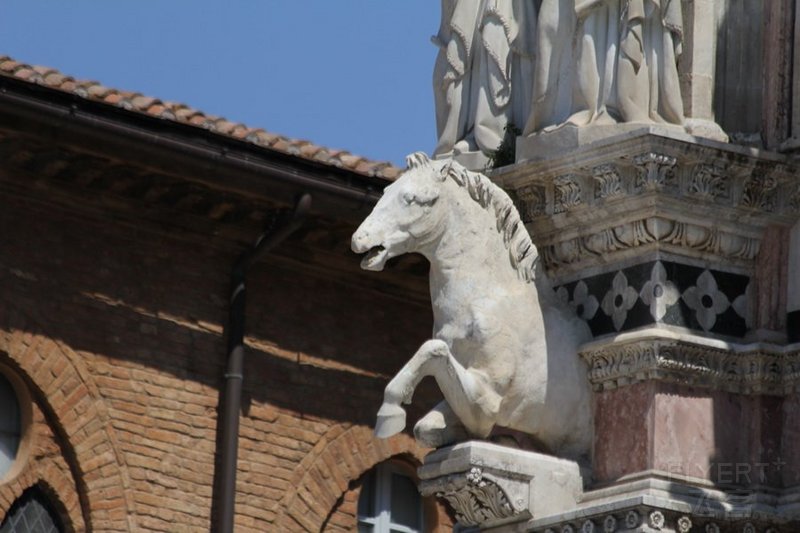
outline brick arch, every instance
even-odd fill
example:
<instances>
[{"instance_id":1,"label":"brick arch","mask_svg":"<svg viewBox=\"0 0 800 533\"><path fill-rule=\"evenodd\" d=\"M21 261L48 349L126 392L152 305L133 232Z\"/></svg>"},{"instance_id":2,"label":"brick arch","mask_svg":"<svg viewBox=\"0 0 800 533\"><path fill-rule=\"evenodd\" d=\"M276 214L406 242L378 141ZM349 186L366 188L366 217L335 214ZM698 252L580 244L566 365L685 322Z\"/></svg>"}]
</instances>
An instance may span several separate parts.
<instances>
[{"instance_id":1,"label":"brick arch","mask_svg":"<svg viewBox=\"0 0 800 533\"><path fill-rule=\"evenodd\" d=\"M0 491L0 517L5 516L13 504L28 489L35 486L39 486L47 496L50 504L64 523L67 531L83 531L87 529L78 497L74 492L69 490L72 485L73 480L68 476L51 461L36 464L34 468L27 468L10 483L5 484Z\"/></svg>"},{"instance_id":2,"label":"brick arch","mask_svg":"<svg viewBox=\"0 0 800 533\"><path fill-rule=\"evenodd\" d=\"M91 532L93 524L103 524L102 529L135 530L132 515L133 505L130 494L130 481L110 421L104 401L80 357L65 344L25 328L0 331L0 351L7 355L31 387L31 393L45 411L64 449L78 486L85 529Z\"/></svg>"},{"instance_id":3,"label":"brick arch","mask_svg":"<svg viewBox=\"0 0 800 533\"><path fill-rule=\"evenodd\" d=\"M331 511L352 482L379 463L395 456L404 454L413 456L421 462L426 450L418 446L412 436L400 434L386 440L375 438L371 428L363 426L336 426L327 433L298 466L291 484L295 489L287 494L280 502L280 513L276 522L278 530L296 530L300 528L309 531L320 531Z\"/></svg>"}]
</instances>

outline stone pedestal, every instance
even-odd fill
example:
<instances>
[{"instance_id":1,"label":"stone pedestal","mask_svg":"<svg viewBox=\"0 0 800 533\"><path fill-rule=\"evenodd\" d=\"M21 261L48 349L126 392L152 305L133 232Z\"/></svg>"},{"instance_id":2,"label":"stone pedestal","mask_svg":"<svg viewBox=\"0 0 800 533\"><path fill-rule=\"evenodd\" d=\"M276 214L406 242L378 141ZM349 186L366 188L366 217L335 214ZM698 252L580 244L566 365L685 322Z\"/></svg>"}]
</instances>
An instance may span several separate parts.
<instances>
[{"instance_id":1,"label":"stone pedestal","mask_svg":"<svg viewBox=\"0 0 800 533\"><path fill-rule=\"evenodd\" d=\"M636 138L645 135L657 135L690 142L694 141L694 136L686 131L682 126L667 124L641 123L622 123L610 125L591 125L578 127L571 124L566 124L527 136L517 138L516 149L516 162L540 161L552 159L554 154L571 152L579 147L588 147L594 143L617 142L626 138ZM723 142L728 139L720 129L717 135L708 134L709 140ZM718 127L712 122L709 130L714 126ZM700 123L693 122L698 128Z\"/></svg>"},{"instance_id":2,"label":"stone pedestal","mask_svg":"<svg viewBox=\"0 0 800 533\"><path fill-rule=\"evenodd\" d=\"M479 441L471 441L438 450L428 455L419 471L421 493L426 496L433 495L447 500L456 512L458 521L463 525L479 526L484 529L514 523L524 522L532 516L567 512L575 507L582 492L583 481L577 463L532 452L528 452Z\"/></svg>"}]
</instances>

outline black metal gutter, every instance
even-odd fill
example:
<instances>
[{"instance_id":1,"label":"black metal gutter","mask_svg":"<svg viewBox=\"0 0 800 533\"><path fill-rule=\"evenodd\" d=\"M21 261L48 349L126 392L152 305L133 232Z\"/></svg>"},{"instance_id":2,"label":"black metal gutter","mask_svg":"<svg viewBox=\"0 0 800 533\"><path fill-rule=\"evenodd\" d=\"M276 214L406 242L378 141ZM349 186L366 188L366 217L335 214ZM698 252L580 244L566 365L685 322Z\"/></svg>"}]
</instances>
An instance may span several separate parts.
<instances>
[{"instance_id":1,"label":"black metal gutter","mask_svg":"<svg viewBox=\"0 0 800 533\"><path fill-rule=\"evenodd\" d=\"M228 358L227 366L224 376L224 393L218 425L219 442L221 447L219 478L215 486L217 509L217 520L212 529L215 533L232 533L235 507L235 495L240 415L244 367L244 343L246 292L246 276L249 269L259 258L279 244L302 225L311 208L311 194L305 193L298 199L292 212L284 213L261 235L253 246L242 254L236 262L231 272L231 294L226 336L227 340Z\"/></svg>"}]
</instances>

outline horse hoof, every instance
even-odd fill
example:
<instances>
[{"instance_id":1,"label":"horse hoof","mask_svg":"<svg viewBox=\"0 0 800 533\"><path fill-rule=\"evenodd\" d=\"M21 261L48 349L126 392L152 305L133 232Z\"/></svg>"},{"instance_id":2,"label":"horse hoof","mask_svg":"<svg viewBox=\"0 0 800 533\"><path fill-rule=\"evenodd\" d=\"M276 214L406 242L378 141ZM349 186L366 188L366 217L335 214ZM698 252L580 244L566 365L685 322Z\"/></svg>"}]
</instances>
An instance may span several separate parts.
<instances>
[{"instance_id":1,"label":"horse hoof","mask_svg":"<svg viewBox=\"0 0 800 533\"><path fill-rule=\"evenodd\" d=\"M397 405L393 404L383 404L377 414L377 419L374 432L378 438L387 438L398 433L404 429L406 424L406 413L404 409Z\"/></svg>"}]
</instances>

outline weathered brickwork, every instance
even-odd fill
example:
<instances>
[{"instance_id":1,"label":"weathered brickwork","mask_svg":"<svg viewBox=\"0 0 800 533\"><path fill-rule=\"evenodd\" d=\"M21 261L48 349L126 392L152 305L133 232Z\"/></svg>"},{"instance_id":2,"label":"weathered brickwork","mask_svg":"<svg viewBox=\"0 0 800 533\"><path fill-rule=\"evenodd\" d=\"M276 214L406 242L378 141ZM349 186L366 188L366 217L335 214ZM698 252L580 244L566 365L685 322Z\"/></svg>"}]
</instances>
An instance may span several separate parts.
<instances>
[{"instance_id":1,"label":"weathered brickwork","mask_svg":"<svg viewBox=\"0 0 800 533\"><path fill-rule=\"evenodd\" d=\"M13 297L13 290L3 291L13 298L2 303L8 320L6 328L0 336L0 354L10 359L31 389L30 393L48 414L50 435L58 435L58 444L72 463L71 468L80 477L77 481L83 505L83 513L96 528L102 527L109 531L124 531L129 529L132 519L128 479L116 440L109 430L109 415L83 361L64 344L40 333L35 322L23 315ZM32 429L30 433L31 446L39 447L39 433Z\"/></svg>"},{"instance_id":2,"label":"weathered brickwork","mask_svg":"<svg viewBox=\"0 0 800 533\"><path fill-rule=\"evenodd\" d=\"M0 516L4 516L16 499L22 495L24 491L36 485L44 491L49 497L54 509L65 524L70 524L78 531L85 529L84 517L75 479L57 438L54 434L43 412L34 401L31 406L30 437L27 442L23 443L20 450L21 460L16 470L9 475L13 478L10 482L0 484Z\"/></svg>"},{"instance_id":3,"label":"weathered brickwork","mask_svg":"<svg viewBox=\"0 0 800 533\"><path fill-rule=\"evenodd\" d=\"M174 237L158 228L113 222L113 205L90 210L28 201L25 194L6 199L0 214L0 353L26 382L40 408L27 434L39 451L11 481L0 484L0 521L15 498L28 486L38 482L50 492L60 511L76 531L208 531L212 518L219 394L226 355L222 324L226 321L229 271L242 246L212 236L195 240ZM323 258L300 244L287 242L288 257L269 257L254 267L248 281L247 351L236 497L236 531L344 530L354 525L359 478L377 463L401 455L419 460L424 454L406 434L384 442L373 438L370 427L386 381L429 334L431 309L423 302L404 300L376 290L357 267L358 259L347 255L346 231L340 247L342 264L327 272ZM430 386L420 391L426 407L436 402ZM441 528L449 528L448 517L439 509ZM422 408L408 415L413 422Z\"/></svg>"}]
</instances>

